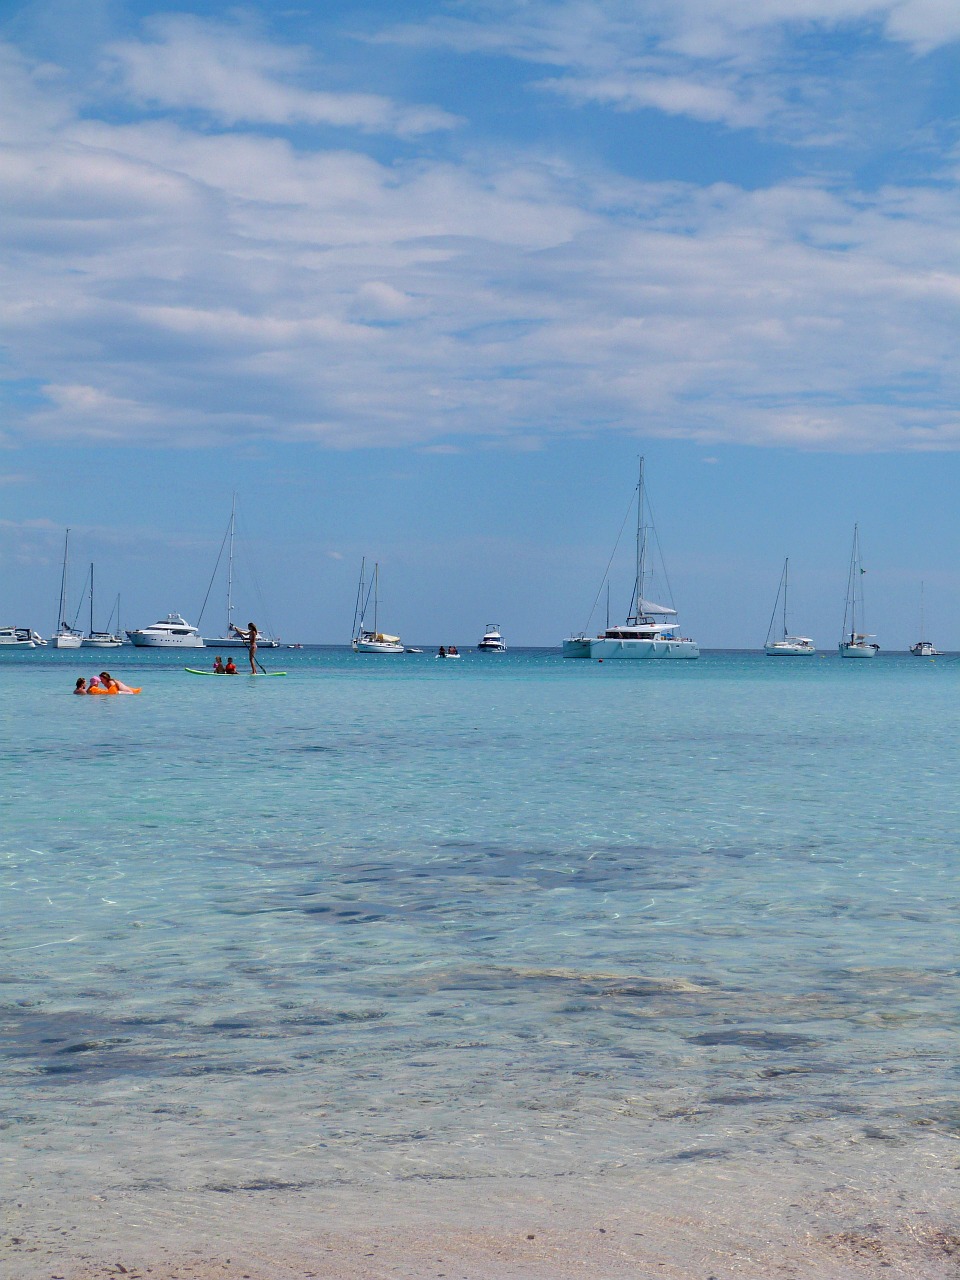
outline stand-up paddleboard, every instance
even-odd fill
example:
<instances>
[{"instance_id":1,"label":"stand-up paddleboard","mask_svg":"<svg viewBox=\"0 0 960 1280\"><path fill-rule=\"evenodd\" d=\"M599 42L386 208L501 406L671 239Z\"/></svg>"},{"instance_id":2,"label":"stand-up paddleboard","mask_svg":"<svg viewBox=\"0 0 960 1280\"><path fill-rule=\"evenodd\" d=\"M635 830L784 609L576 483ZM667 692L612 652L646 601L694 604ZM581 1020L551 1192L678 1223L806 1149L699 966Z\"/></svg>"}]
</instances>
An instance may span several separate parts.
<instances>
[{"instance_id":1,"label":"stand-up paddleboard","mask_svg":"<svg viewBox=\"0 0 960 1280\"><path fill-rule=\"evenodd\" d=\"M206 670L187 668L183 669L188 673L203 676L225 676L230 674L230 678L237 675L244 675L251 676L254 674L249 672L221 673L210 670ZM268 672L264 671L257 674L257 678L264 676L285 676L288 674L283 671L274 671Z\"/></svg>"}]
</instances>

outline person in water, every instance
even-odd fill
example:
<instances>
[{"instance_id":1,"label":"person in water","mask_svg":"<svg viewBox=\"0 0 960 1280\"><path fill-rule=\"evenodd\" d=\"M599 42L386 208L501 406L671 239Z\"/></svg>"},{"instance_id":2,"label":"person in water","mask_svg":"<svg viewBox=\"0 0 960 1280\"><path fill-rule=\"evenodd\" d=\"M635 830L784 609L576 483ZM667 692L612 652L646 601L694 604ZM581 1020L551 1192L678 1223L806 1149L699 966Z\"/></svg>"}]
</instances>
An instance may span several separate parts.
<instances>
[{"instance_id":1,"label":"person in water","mask_svg":"<svg viewBox=\"0 0 960 1280\"><path fill-rule=\"evenodd\" d=\"M78 677L76 683L73 693L77 695L83 695L87 693L85 677Z\"/></svg>"},{"instance_id":2,"label":"person in water","mask_svg":"<svg viewBox=\"0 0 960 1280\"><path fill-rule=\"evenodd\" d=\"M237 669L232 656L230 656L225 667L222 669L225 674L237 674Z\"/></svg>"},{"instance_id":3,"label":"person in water","mask_svg":"<svg viewBox=\"0 0 960 1280\"><path fill-rule=\"evenodd\" d=\"M218 655L215 659L213 670L215 674L223 674L225 671L222 656Z\"/></svg>"},{"instance_id":4,"label":"person in water","mask_svg":"<svg viewBox=\"0 0 960 1280\"><path fill-rule=\"evenodd\" d=\"M130 694L135 692L131 687L113 677L105 671L100 673L100 680L107 691L111 692Z\"/></svg>"},{"instance_id":5,"label":"person in water","mask_svg":"<svg viewBox=\"0 0 960 1280\"><path fill-rule=\"evenodd\" d=\"M258 632L256 624L252 622L248 622L247 630L239 629L235 624L231 624L232 629L236 635L247 643L250 663L251 674L257 675L256 662L256 655Z\"/></svg>"}]
</instances>

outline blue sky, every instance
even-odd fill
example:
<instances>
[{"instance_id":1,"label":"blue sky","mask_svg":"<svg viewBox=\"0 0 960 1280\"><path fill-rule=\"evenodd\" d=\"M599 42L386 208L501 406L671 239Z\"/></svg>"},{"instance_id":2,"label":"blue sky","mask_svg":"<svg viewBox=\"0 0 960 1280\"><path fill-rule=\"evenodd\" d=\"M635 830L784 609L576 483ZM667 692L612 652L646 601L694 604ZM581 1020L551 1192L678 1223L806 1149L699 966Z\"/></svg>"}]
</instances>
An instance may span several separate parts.
<instances>
[{"instance_id":1,"label":"blue sky","mask_svg":"<svg viewBox=\"0 0 960 1280\"><path fill-rule=\"evenodd\" d=\"M255 566L270 624L290 639L346 640L360 555L383 562L384 619L410 640L471 642L495 618L513 643L553 643L585 621L643 454L683 627L707 646L761 644L784 554L793 562L795 623L827 648L837 642L852 523L860 520L868 570L868 619L886 648L915 638L920 579L935 640L960 649L960 581L954 483L960 443L957 220L960 7L948 0L604 0L291 6L8 1L0 10L0 618L52 629L64 525L71 525L76 562L95 560L105 603L122 591L126 624L139 625L174 607L195 620L236 489L250 570ZM263 603L241 577L240 610L260 613ZM625 564L614 579L614 605L630 595Z\"/></svg>"}]
</instances>

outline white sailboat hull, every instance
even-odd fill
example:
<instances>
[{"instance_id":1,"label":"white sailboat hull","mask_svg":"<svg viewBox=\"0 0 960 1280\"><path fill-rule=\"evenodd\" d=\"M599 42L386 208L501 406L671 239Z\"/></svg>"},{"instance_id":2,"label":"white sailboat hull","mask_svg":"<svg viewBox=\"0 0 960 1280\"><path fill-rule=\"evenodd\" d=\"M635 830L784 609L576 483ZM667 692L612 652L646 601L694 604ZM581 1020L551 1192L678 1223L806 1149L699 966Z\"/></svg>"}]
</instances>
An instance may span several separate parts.
<instances>
[{"instance_id":1,"label":"white sailboat hull","mask_svg":"<svg viewBox=\"0 0 960 1280\"><path fill-rule=\"evenodd\" d=\"M767 656L782 657L811 656L816 655L816 649L812 644L806 645L783 642L773 642L766 645L764 651Z\"/></svg>"},{"instance_id":2,"label":"white sailboat hull","mask_svg":"<svg viewBox=\"0 0 960 1280\"><path fill-rule=\"evenodd\" d=\"M598 660L698 659L700 655L699 645L694 640L663 637L644 639L617 639L602 637L586 638L577 637L563 641L563 656L567 658L589 658Z\"/></svg>"},{"instance_id":3,"label":"white sailboat hull","mask_svg":"<svg viewBox=\"0 0 960 1280\"><path fill-rule=\"evenodd\" d=\"M49 644L56 649L80 649L82 642L82 637L78 635L68 634L61 634L51 637Z\"/></svg>"},{"instance_id":4,"label":"white sailboat hull","mask_svg":"<svg viewBox=\"0 0 960 1280\"><path fill-rule=\"evenodd\" d=\"M83 648L115 648L122 647L123 641L121 637L109 635L103 636L89 636L83 638L81 644Z\"/></svg>"},{"instance_id":5,"label":"white sailboat hull","mask_svg":"<svg viewBox=\"0 0 960 1280\"><path fill-rule=\"evenodd\" d=\"M874 658L879 652L879 646L874 644L841 642L839 646L840 658Z\"/></svg>"},{"instance_id":6,"label":"white sailboat hull","mask_svg":"<svg viewBox=\"0 0 960 1280\"><path fill-rule=\"evenodd\" d=\"M404 646L400 643L395 643L383 641L357 639L353 643L353 650L358 653L389 654L404 653Z\"/></svg>"}]
</instances>

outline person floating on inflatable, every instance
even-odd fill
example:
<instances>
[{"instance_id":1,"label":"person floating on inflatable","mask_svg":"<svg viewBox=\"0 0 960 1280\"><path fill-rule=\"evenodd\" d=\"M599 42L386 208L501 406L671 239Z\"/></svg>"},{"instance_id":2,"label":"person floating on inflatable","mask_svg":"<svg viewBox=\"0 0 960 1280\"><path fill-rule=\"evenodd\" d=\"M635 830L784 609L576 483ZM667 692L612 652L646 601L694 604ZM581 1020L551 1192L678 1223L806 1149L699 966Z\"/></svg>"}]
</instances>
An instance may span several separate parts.
<instances>
[{"instance_id":1,"label":"person floating on inflatable","mask_svg":"<svg viewBox=\"0 0 960 1280\"><path fill-rule=\"evenodd\" d=\"M103 684L107 692L113 694L139 694L141 691L140 687L133 688L114 678L107 672L105 671L100 673L100 680Z\"/></svg>"},{"instance_id":2,"label":"person floating on inflatable","mask_svg":"<svg viewBox=\"0 0 960 1280\"><path fill-rule=\"evenodd\" d=\"M88 695L108 695L117 691L103 686L97 677L91 677L87 691Z\"/></svg>"}]
</instances>

